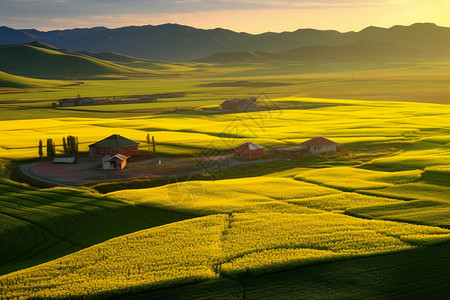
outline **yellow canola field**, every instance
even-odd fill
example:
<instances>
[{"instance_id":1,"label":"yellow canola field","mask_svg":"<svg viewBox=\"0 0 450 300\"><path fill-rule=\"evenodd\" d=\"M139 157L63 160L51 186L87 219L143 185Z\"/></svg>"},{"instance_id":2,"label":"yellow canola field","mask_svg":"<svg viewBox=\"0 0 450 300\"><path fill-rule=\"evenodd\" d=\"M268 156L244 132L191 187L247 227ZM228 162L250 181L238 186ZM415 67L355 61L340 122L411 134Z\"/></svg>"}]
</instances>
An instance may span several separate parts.
<instances>
[{"instance_id":1,"label":"yellow canola field","mask_svg":"<svg viewBox=\"0 0 450 300\"><path fill-rule=\"evenodd\" d=\"M273 100L293 104L298 102L314 104L318 107L305 109L300 108L270 111L218 114L167 114L132 117L104 118L68 118L0 121L0 157L19 159L37 157L37 148L39 139L45 140L50 137L56 142L57 148L61 151L62 137L69 135L79 136L80 151L87 151L87 145L116 133L145 144L147 133L156 137L159 153L174 154L195 154L206 148L228 149L250 140L265 146L280 145L296 145L313 137L324 136L343 144L356 143L366 143L399 140L410 137L416 140L423 139L432 141L435 135L437 141L444 142L450 113L447 106L431 104L357 101L325 99L283 98ZM383 166L397 162L409 164L411 160L418 160L422 150L427 149L421 149L416 153L407 151L398 157L384 158L374 162ZM425 158L433 164L450 164L447 157L438 149Z\"/></svg>"},{"instance_id":2,"label":"yellow canola field","mask_svg":"<svg viewBox=\"0 0 450 300\"><path fill-rule=\"evenodd\" d=\"M155 188L126 190L109 193L109 196L125 200L132 201L141 205L161 206L204 213L253 212L267 211L302 212L316 213L318 211L287 203L286 200L320 196L340 193L339 191L317 185L286 178L259 177L213 181L195 181L181 182Z\"/></svg>"},{"instance_id":3,"label":"yellow canola field","mask_svg":"<svg viewBox=\"0 0 450 300\"><path fill-rule=\"evenodd\" d=\"M385 221L362 220L348 216L329 213L313 214L269 213L240 213L228 215L213 215L170 224L137 232L116 238L41 265L0 276L0 290L5 298L25 298L31 296L40 298L61 297L103 296L109 297L126 292L137 292L154 288L175 286L195 281L211 279L220 276L236 276L247 270L256 274L294 267L307 263L332 260L343 257L351 257L381 253L398 250L410 249L416 246L450 241L450 230L432 227Z\"/></svg>"},{"instance_id":4,"label":"yellow canola field","mask_svg":"<svg viewBox=\"0 0 450 300\"><path fill-rule=\"evenodd\" d=\"M322 185L340 189L349 190L372 189L377 189L390 187L399 184L407 183L416 181L420 179L422 171L418 170L395 172L386 172L367 170L349 167L334 167L332 168L325 168L312 170L304 172L296 176L297 179L304 180Z\"/></svg>"}]
</instances>

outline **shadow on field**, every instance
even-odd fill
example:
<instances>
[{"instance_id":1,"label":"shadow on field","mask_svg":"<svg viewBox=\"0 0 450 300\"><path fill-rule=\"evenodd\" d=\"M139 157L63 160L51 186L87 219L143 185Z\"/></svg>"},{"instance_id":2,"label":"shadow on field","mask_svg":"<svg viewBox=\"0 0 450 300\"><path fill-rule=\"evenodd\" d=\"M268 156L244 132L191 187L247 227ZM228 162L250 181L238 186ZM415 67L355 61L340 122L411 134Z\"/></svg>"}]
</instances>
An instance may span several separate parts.
<instances>
[{"instance_id":1,"label":"shadow on field","mask_svg":"<svg viewBox=\"0 0 450 300\"><path fill-rule=\"evenodd\" d=\"M205 282L182 286L115 298L116 299L207 299L446 299L450 293L450 258L448 254L450 250L450 244L442 245L383 255L360 258L304 267L285 272L276 273L260 277L246 278L240 282L222 278ZM94 299L100 295L93 295Z\"/></svg>"}]
</instances>

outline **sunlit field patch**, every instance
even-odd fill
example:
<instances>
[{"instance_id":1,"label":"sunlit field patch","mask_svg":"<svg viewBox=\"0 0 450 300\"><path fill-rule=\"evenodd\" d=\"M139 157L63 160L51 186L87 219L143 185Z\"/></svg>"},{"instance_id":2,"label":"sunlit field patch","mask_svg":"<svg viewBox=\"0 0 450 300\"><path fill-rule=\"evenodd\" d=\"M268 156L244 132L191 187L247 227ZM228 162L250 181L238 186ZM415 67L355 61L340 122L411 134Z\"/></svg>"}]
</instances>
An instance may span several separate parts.
<instances>
[{"instance_id":1,"label":"sunlit field patch","mask_svg":"<svg viewBox=\"0 0 450 300\"><path fill-rule=\"evenodd\" d=\"M340 189L352 191L360 189L376 189L385 188L399 184L417 181L421 176L421 170L398 172L384 172L367 170L348 167L333 167L307 171L296 176L296 179L300 180L304 180L322 185Z\"/></svg>"},{"instance_id":2,"label":"sunlit field patch","mask_svg":"<svg viewBox=\"0 0 450 300\"><path fill-rule=\"evenodd\" d=\"M132 201L141 205L156 205L178 209L185 209L210 212L239 212L265 210L274 211L297 212L315 212L313 210L292 204L288 204L285 200L311 197L339 193L339 191L332 189L323 187L308 183L301 182L291 179L263 177L255 177L246 179L235 179L215 181L194 181L175 183L169 185L156 188L130 190L126 190L110 193L109 196Z\"/></svg>"}]
</instances>

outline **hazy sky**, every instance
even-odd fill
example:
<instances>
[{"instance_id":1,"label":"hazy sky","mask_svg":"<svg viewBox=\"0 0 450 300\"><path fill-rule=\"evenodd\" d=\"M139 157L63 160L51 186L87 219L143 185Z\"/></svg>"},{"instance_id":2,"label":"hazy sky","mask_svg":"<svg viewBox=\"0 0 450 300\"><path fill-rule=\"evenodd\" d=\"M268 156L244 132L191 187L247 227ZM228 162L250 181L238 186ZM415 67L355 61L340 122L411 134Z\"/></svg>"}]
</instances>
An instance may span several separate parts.
<instances>
[{"instance_id":1,"label":"hazy sky","mask_svg":"<svg viewBox=\"0 0 450 300\"><path fill-rule=\"evenodd\" d=\"M418 22L432 22L442 26L450 26L450 0L283 0L93 0L0 0L0 25L18 29L33 28L44 30L84 27L105 26L111 28L133 25L176 23L207 29L219 27L252 33L290 31L302 28L333 29L341 31L357 31L371 25L385 27L396 25L408 25Z\"/></svg>"}]
</instances>

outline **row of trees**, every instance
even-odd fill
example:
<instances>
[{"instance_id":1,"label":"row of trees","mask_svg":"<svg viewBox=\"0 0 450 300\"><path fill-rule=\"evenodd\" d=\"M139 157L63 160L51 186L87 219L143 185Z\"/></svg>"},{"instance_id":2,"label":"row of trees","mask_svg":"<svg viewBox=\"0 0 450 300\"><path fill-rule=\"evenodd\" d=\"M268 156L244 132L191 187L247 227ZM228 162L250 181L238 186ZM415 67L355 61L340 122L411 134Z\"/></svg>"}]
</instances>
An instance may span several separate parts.
<instances>
[{"instance_id":1,"label":"row of trees","mask_svg":"<svg viewBox=\"0 0 450 300\"><path fill-rule=\"evenodd\" d=\"M75 137L70 135L66 137L63 137L63 150L65 155L68 156L77 156L78 154L78 137ZM47 138L46 149L46 154L48 158L54 158L56 155L56 146L54 141L50 138L48 140ZM44 153L43 148L43 144L42 140L39 140L38 153L40 158L42 158Z\"/></svg>"}]
</instances>

